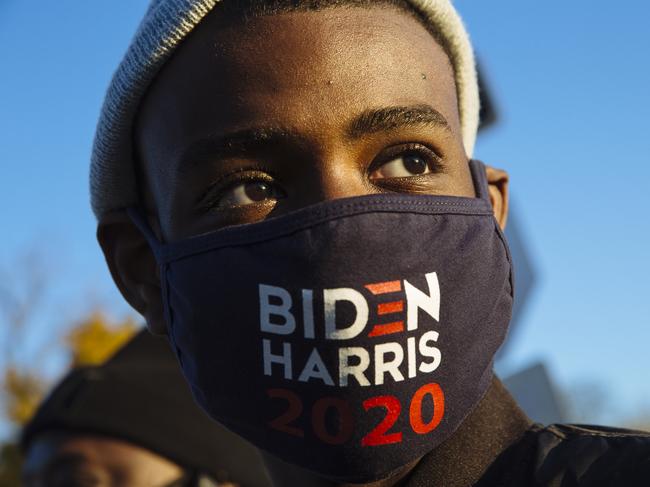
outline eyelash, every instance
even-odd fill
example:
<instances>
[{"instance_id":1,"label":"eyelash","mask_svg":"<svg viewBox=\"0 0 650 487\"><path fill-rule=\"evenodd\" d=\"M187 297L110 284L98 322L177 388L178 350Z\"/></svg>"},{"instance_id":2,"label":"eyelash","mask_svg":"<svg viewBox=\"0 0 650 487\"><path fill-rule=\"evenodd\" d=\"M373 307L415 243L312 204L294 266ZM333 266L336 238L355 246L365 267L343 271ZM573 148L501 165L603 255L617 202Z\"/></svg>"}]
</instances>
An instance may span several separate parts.
<instances>
[{"instance_id":1,"label":"eyelash","mask_svg":"<svg viewBox=\"0 0 650 487\"><path fill-rule=\"evenodd\" d=\"M274 170L265 165L258 165L239 168L232 172L228 173L210 185L199 199L199 210L206 213L215 210L224 192L240 184L248 182L261 181L275 184L277 179ZM408 181L421 180L426 177L440 172L444 169L443 159L437 152L420 143L407 143L391 147L382 153L380 157L375 158L366 169L369 175L384 164L399 156L412 154L423 155L432 173L419 176L414 176L399 178L393 178L385 180L379 180L373 183L378 186L390 186L389 181L399 184ZM246 206L260 206L251 204ZM236 210L236 206L230 210Z\"/></svg>"},{"instance_id":2,"label":"eyelash","mask_svg":"<svg viewBox=\"0 0 650 487\"><path fill-rule=\"evenodd\" d=\"M391 147L385 151L380 157L373 160L368 169L369 174L376 170L384 164L400 156L411 155L415 154L424 156L432 173L440 172L444 167L442 157L437 152L422 144L418 143L408 143ZM396 178L399 179L409 179L407 178Z\"/></svg>"},{"instance_id":3,"label":"eyelash","mask_svg":"<svg viewBox=\"0 0 650 487\"><path fill-rule=\"evenodd\" d=\"M210 184L199 200L199 209L203 212L213 211L222 197L224 192L242 183L258 181L264 181L270 183L275 184L276 177L274 171L270 168L260 165L256 165L251 167L243 167L238 169L223 176L218 180Z\"/></svg>"}]
</instances>

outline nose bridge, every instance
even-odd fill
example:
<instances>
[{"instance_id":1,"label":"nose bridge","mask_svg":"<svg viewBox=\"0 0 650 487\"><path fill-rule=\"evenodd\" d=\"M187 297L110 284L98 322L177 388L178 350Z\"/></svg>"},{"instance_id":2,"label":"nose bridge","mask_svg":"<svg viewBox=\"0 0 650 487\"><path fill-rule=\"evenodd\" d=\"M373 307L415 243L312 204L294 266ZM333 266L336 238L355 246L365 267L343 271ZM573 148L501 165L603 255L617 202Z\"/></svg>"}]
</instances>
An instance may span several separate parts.
<instances>
[{"instance_id":1,"label":"nose bridge","mask_svg":"<svg viewBox=\"0 0 650 487\"><path fill-rule=\"evenodd\" d=\"M367 193L367 187L363 184L362 171L358 162L349 154L338 153L326 156L317 164L316 171L316 177L319 187L318 197L323 201L331 200L361 195Z\"/></svg>"},{"instance_id":2,"label":"nose bridge","mask_svg":"<svg viewBox=\"0 0 650 487\"><path fill-rule=\"evenodd\" d=\"M298 176L298 180L293 180L297 198L287 203L300 207L320 202L368 194L371 190L368 184L363 163L360 159L360 148L346 139L342 134L343 130L337 117L330 127L323 123L314 123L313 131L306 131L306 135L301 152L303 156L300 170L293 173Z\"/></svg>"}]
</instances>

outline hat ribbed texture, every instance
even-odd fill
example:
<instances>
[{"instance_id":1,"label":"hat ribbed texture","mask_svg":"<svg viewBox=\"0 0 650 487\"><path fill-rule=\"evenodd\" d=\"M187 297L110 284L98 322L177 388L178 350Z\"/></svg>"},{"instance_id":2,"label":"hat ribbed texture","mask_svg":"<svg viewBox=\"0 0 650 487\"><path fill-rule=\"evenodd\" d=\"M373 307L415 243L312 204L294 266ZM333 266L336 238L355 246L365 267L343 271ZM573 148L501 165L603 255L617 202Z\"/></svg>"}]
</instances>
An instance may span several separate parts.
<instances>
[{"instance_id":1,"label":"hat ribbed texture","mask_svg":"<svg viewBox=\"0 0 650 487\"><path fill-rule=\"evenodd\" d=\"M122 61L118 67L109 86L100 115L91 156L90 181L91 205L97 219L109 212L131 206L138 202L132 141L133 123L140 103L151 82L179 44L210 11L217 2L226 0L153 0L148 9ZM468 157L472 156L479 120L479 94L473 50L463 23L449 0L407 0L417 10L444 39L454 69L464 147Z\"/></svg>"}]
</instances>

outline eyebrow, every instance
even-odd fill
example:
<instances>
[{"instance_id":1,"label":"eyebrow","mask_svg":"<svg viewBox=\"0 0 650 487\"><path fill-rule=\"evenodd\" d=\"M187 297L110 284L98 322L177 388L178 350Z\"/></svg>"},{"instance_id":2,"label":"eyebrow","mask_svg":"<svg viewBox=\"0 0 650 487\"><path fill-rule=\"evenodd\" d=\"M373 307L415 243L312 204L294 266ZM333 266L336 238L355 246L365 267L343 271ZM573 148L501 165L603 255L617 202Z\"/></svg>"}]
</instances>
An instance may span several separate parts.
<instances>
[{"instance_id":1,"label":"eyebrow","mask_svg":"<svg viewBox=\"0 0 650 487\"><path fill-rule=\"evenodd\" d=\"M208 159L220 159L248 154L260 154L274 146L279 147L305 138L295 130L279 126L249 128L236 131L223 135L209 135L190 144L180 155L181 166L194 166ZM451 127L446 119L439 111L428 105L416 105L412 106L398 106L386 107L364 111L351 122L344 131L349 139L359 139L365 135L394 130L407 127L422 126L429 126L451 131Z\"/></svg>"},{"instance_id":2,"label":"eyebrow","mask_svg":"<svg viewBox=\"0 0 650 487\"><path fill-rule=\"evenodd\" d=\"M300 135L291 130L280 127L265 127L240 130L223 135L209 135L190 144L182 153L180 158L181 166L194 166L203 162L207 159L219 159L247 154L257 154L274 146L285 144L289 141L299 139Z\"/></svg>"},{"instance_id":3,"label":"eyebrow","mask_svg":"<svg viewBox=\"0 0 650 487\"><path fill-rule=\"evenodd\" d=\"M365 111L352 122L348 128L347 133L350 138L358 138L364 135L374 133L393 130L404 127L408 127L422 125L443 128L448 131L451 131L451 127L445 117L438 111L428 105L417 105L413 106L399 106L370 110Z\"/></svg>"}]
</instances>

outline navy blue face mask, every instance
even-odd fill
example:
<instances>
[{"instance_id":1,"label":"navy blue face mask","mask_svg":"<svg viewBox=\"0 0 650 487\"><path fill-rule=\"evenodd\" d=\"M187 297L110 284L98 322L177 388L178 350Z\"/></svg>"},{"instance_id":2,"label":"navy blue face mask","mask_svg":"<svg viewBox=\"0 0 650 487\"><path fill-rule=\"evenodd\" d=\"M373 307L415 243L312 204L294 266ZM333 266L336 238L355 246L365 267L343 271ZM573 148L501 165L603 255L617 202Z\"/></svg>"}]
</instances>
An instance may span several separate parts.
<instances>
[{"instance_id":1,"label":"navy blue face mask","mask_svg":"<svg viewBox=\"0 0 650 487\"><path fill-rule=\"evenodd\" d=\"M324 202L258 223L230 227L169 244L159 243L138 210L129 210L133 219L147 237L160 266L162 292L169 337L197 402L211 417L260 448L286 461L338 481L363 482L381 479L437 447L450 437L486 392L492 376L492 358L504 339L511 314L513 286L509 250L490 205L484 165L472 160L471 167L478 198L393 194L363 196Z\"/></svg>"}]
</instances>

